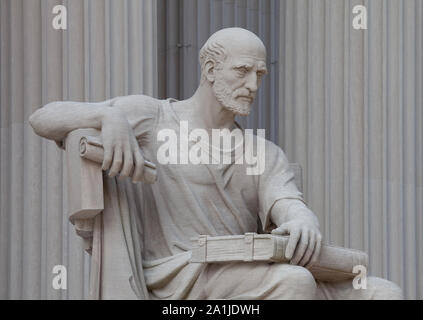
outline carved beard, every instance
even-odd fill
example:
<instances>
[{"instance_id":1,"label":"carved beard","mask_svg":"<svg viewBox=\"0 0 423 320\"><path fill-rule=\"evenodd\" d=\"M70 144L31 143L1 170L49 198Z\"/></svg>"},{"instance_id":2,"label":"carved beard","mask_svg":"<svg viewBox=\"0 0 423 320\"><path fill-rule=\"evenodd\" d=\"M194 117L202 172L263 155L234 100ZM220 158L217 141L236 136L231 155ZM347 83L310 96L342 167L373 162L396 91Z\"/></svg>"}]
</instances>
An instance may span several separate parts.
<instances>
[{"instance_id":1,"label":"carved beard","mask_svg":"<svg viewBox=\"0 0 423 320\"><path fill-rule=\"evenodd\" d=\"M212 87L216 98L223 107L228 110L238 115L244 116L248 116L251 110L251 103L244 101L240 102L236 100L236 97L244 95L248 95L248 93L243 93L243 89L239 89L235 91L232 91L229 86L224 79L220 72L215 73L215 80Z\"/></svg>"}]
</instances>

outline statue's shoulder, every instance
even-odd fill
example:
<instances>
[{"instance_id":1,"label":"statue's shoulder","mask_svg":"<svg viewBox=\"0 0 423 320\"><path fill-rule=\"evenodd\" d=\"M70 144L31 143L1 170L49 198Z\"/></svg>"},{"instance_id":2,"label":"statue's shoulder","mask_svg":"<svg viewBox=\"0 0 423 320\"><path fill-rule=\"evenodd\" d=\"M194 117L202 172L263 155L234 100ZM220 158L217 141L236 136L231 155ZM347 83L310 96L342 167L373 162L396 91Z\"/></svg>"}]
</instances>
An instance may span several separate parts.
<instances>
[{"instance_id":1,"label":"statue's shoulder","mask_svg":"<svg viewBox=\"0 0 423 320\"><path fill-rule=\"evenodd\" d=\"M134 95L120 96L116 97L111 100L111 106L119 106L123 105L132 106L143 106L156 108L160 106L162 102L163 101L153 97L147 95L137 94L138 95Z\"/></svg>"},{"instance_id":2,"label":"statue's shoulder","mask_svg":"<svg viewBox=\"0 0 423 320\"><path fill-rule=\"evenodd\" d=\"M148 118L157 118L159 113L162 108L163 100L157 99L153 97L145 95L129 95L127 96L122 96L111 99L110 106L121 109L128 117L133 119Z\"/></svg>"},{"instance_id":3,"label":"statue's shoulder","mask_svg":"<svg viewBox=\"0 0 423 320\"><path fill-rule=\"evenodd\" d=\"M276 165L278 163L289 163L284 151L279 145L270 140L266 139L264 131L258 130L252 130L245 134L246 140L246 146L253 146L253 154L261 155L259 157L260 161L267 163L269 168Z\"/></svg>"},{"instance_id":4,"label":"statue's shoulder","mask_svg":"<svg viewBox=\"0 0 423 320\"><path fill-rule=\"evenodd\" d=\"M276 144L270 140L268 140L265 136L265 130L263 129L256 130L250 129L244 129L245 138L247 143L253 146L255 151L259 150L264 151L271 154L276 154L282 151L280 147Z\"/></svg>"}]
</instances>

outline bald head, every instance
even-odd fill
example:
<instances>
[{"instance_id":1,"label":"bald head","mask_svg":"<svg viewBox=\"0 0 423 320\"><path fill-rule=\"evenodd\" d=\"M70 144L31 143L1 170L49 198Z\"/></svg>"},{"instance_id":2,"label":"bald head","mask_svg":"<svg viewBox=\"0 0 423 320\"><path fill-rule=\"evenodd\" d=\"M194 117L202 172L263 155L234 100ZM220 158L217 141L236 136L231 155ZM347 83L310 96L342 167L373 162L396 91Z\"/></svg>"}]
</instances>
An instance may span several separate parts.
<instances>
[{"instance_id":1,"label":"bald head","mask_svg":"<svg viewBox=\"0 0 423 320\"><path fill-rule=\"evenodd\" d=\"M240 54L263 57L265 60L266 54L266 49L260 38L251 31L241 28L233 27L235 28L228 28L222 29L212 34L200 50L199 58L202 71L204 71L204 67L207 61L211 60L215 63L217 68L219 63L223 62L229 54L235 55Z\"/></svg>"},{"instance_id":2,"label":"bald head","mask_svg":"<svg viewBox=\"0 0 423 320\"><path fill-rule=\"evenodd\" d=\"M248 115L253 101L263 76L267 73L266 62L266 50L262 41L253 33L247 30L240 28L227 28L218 31L211 36L206 42L200 51L200 62L202 70L200 88L201 92L213 92L214 96L221 106L235 114L242 115Z\"/></svg>"}]
</instances>

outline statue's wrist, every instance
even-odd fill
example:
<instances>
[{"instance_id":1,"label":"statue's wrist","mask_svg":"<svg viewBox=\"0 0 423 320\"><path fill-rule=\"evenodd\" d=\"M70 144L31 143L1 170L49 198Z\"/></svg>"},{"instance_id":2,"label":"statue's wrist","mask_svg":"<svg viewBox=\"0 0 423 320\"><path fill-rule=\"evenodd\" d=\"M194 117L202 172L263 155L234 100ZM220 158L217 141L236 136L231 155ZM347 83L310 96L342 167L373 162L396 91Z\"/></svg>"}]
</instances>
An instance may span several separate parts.
<instances>
[{"instance_id":1,"label":"statue's wrist","mask_svg":"<svg viewBox=\"0 0 423 320\"><path fill-rule=\"evenodd\" d=\"M123 114L119 109L111 107L104 107L106 108L101 108L100 117L101 126L103 126L106 121L115 119L119 118L123 116Z\"/></svg>"}]
</instances>

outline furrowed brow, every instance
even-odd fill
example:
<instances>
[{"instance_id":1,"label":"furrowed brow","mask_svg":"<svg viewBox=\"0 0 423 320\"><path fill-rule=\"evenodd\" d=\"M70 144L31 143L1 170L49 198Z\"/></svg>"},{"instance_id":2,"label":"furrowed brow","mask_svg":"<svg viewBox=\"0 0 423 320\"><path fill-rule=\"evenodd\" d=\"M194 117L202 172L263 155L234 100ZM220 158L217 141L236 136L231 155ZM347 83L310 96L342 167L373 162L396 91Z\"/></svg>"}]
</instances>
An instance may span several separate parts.
<instances>
[{"instance_id":1,"label":"furrowed brow","mask_svg":"<svg viewBox=\"0 0 423 320\"><path fill-rule=\"evenodd\" d=\"M268 72L266 65L264 62L260 62L258 63L257 72L261 72L262 73L267 74Z\"/></svg>"},{"instance_id":2,"label":"furrowed brow","mask_svg":"<svg viewBox=\"0 0 423 320\"><path fill-rule=\"evenodd\" d=\"M267 74L268 72L267 68L265 67L259 67L257 70L257 72L264 73L262 74Z\"/></svg>"},{"instance_id":3,"label":"furrowed brow","mask_svg":"<svg viewBox=\"0 0 423 320\"><path fill-rule=\"evenodd\" d=\"M253 66L251 64L245 63L239 63L238 65L237 63L234 67L235 69L244 68L251 69Z\"/></svg>"}]
</instances>

